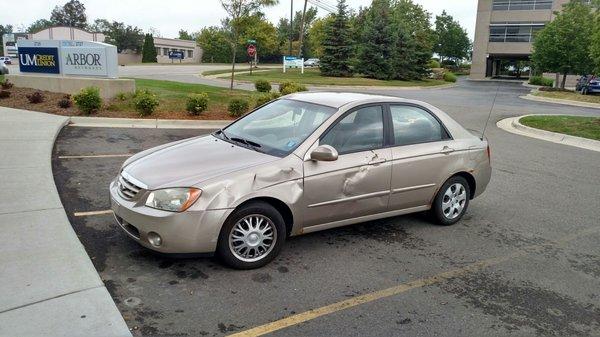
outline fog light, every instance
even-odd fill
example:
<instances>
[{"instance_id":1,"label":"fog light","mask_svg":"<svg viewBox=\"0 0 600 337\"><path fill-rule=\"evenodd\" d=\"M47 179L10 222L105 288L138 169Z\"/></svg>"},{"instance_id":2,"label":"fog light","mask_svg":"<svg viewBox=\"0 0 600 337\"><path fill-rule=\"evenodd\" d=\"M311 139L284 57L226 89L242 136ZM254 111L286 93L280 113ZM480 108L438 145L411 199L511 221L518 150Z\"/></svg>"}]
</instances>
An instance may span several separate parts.
<instances>
[{"instance_id":1,"label":"fog light","mask_svg":"<svg viewBox=\"0 0 600 337\"><path fill-rule=\"evenodd\" d=\"M158 234L154 232L149 232L147 236L148 241L154 246L158 247L159 246L162 244L162 239L159 234Z\"/></svg>"}]
</instances>

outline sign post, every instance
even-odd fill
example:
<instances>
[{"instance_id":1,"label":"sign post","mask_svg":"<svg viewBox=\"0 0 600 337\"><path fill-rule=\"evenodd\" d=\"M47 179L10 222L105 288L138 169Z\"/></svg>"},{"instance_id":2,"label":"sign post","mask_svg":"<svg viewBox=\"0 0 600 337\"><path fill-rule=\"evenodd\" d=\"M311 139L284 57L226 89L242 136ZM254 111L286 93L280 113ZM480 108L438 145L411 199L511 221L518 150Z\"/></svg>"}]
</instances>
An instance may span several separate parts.
<instances>
[{"instance_id":1,"label":"sign post","mask_svg":"<svg viewBox=\"0 0 600 337\"><path fill-rule=\"evenodd\" d=\"M180 62L181 63L184 58L184 53L183 51L171 50L168 55L172 62L173 64L173 60L178 59Z\"/></svg>"},{"instance_id":2,"label":"sign post","mask_svg":"<svg viewBox=\"0 0 600 337\"><path fill-rule=\"evenodd\" d=\"M283 73L285 73L287 68L300 68L303 75L304 71L304 58L300 58L293 56L284 56L283 59Z\"/></svg>"}]
</instances>

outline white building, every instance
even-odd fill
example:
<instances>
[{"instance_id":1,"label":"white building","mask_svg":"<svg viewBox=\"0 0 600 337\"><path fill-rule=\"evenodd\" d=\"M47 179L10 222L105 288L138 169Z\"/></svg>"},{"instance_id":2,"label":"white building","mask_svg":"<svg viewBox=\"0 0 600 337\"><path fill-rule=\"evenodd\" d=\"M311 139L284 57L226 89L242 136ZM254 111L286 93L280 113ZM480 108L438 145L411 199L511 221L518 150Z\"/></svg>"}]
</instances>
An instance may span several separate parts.
<instances>
[{"instance_id":1,"label":"white building","mask_svg":"<svg viewBox=\"0 0 600 337\"><path fill-rule=\"evenodd\" d=\"M4 54L13 57L17 58L17 51L18 39L39 40L73 40L97 42L105 42L106 37L103 33L97 32L88 32L78 28L62 26L48 28L35 33L4 34L3 44ZM157 52L157 59L158 63L179 63L179 60L173 60L169 59L169 51L182 51L184 54L184 58L181 63L201 63L202 50L194 41L154 37L154 42ZM120 65L135 63L141 63L142 57L141 53L136 53L129 51L122 51L118 56L118 61Z\"/></svg>"}]
</instances>

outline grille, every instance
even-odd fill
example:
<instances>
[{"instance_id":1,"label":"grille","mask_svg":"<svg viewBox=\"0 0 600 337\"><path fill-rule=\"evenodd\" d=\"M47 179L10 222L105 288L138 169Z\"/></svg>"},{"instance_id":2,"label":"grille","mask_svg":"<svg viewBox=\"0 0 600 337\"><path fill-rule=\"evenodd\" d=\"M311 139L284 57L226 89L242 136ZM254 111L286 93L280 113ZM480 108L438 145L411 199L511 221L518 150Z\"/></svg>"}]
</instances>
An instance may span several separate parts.
<instances>
[{"instance_id":1,"label":"grille","mask_svg":"<svg viewBox=\"0 0 600 337\"><path fill-rule=\"evenodd\" d=\"M133 183L122 175L119 175L118 180L118 189L119 193L123 198L128 199L133 199L139 192L142 188Z\"/></svg>"}]
</instances>

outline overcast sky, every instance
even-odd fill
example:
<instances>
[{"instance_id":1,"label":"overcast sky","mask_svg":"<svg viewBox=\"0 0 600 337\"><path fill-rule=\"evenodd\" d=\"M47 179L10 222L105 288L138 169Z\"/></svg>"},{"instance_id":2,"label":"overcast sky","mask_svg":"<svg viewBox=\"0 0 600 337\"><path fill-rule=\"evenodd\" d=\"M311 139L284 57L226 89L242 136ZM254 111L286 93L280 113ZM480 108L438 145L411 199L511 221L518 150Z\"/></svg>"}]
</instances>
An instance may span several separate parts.
<instances>
[{"instance_id":1,"label":"overcast sky","mask_svg":"<svg viewBox=\"0 0 600 337\"><path fill-rule=\"evenodd\" d=\"M120 21L140 27L146 31L152 27L159 31L163 37L177 37L179 29L184 29L190 32L197 31L206 26L218 25L225 14L221 7L219 0L117 0L82 0L87 10L88 18L90 22L97 18L104 18L110 21ZM3 6L0 12L0 25L12 24L16 28L26 27L38 18L49 18L53 6L65 4L66 0L19 0L17 6L14 1L8 6ZM420 4L434 16L445 10L462 24L467 30L471 39L473 39L477 4L477 0L412 0ZM265 10L268 19L276 24L279 18L284 16L289 17L290 5L290 0L280 0L280 4L276 6ZM347 0L348 5L353 8L370 5L371 0ZM300 10L303 4L303 0L294 0L294 10ZM321 0L326 3L335 4L337 0ZM319 15L328 14L324 10L320 9Z\"/></svg>"}]
</instances>

